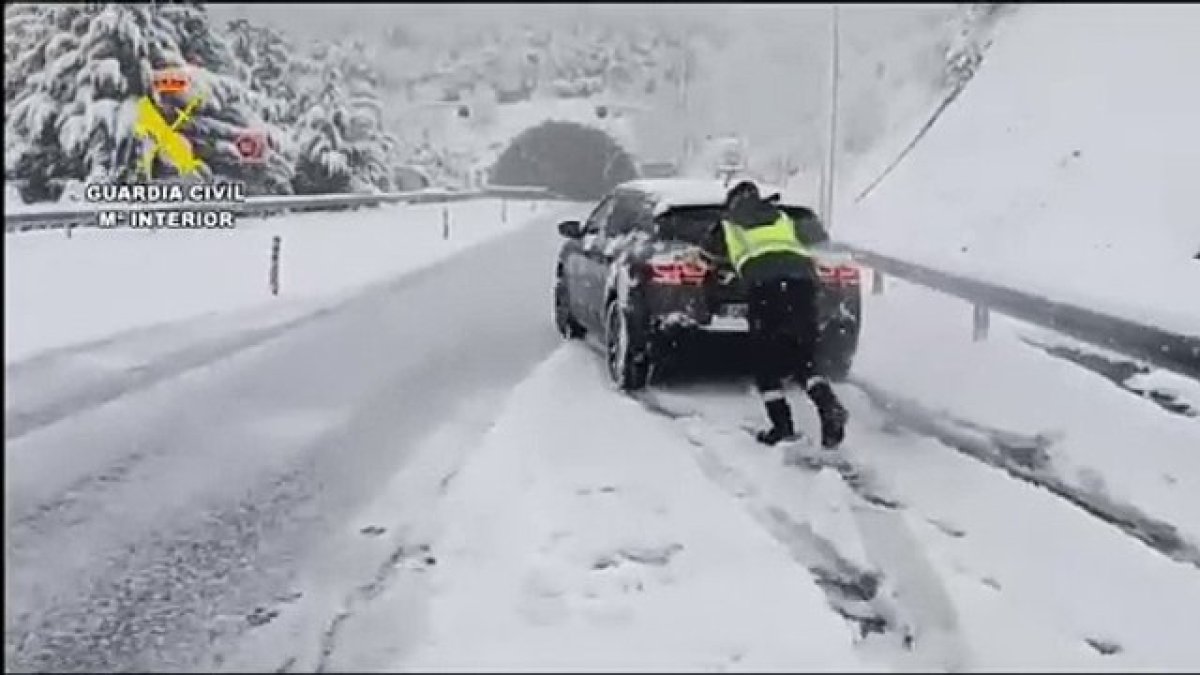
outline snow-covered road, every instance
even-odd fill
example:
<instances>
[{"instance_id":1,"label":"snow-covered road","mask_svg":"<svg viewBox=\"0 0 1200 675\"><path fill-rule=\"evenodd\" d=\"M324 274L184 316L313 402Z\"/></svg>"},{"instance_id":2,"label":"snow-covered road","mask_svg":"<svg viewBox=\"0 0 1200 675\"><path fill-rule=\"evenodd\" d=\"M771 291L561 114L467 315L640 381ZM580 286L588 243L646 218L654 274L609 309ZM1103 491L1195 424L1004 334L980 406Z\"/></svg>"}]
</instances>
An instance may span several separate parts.
<instances>
[{"instance_id":1,"label":"snow-covered road","mask_svg":"<svg viewBox=\"0 0 1200 675\"><path fill-rule=\"evenodd\" d=\"M832 471L809 472L754 444L741 427L762 421L749 387L705 371L658 383L642 397L621 396L608 385L599 354L580 343L561 345L549 317L558 211L531 218L529 226L321 309L265 324L238 314L198 319L64 352L72 367L14 374L5 417L25 425L6 437L6 665L17 670L207 669L234 670L816 670L1191 669L1200 664L1193 619L1200 602L1200 426L1195 385L1153 373L1138 380L1175 394L1176 407L1165 406L1036 346L1068 343L999 317L987 342L971 342L969 306L898 282L866 300L866 328L853 381L839 387L853 415L845 452L868 470L884 500L866 501ZM802 427L816 429L815 414L795 395ZM717 370L738 367L727 352Z\"/></svg>"},{"instance_id":2,"label":"snow-covered road","mask_svg":"<svg viewBox=\"0 0 1200 675\"><path fill-rule=\"evenodd\" d=\"M339 551L327 532L338 527L410 457L411 449L463 404L509 389L554 348L557 339L549 323L550 264L558 241L549 215L527 228L380 287L259 342L138 387L6 442L6 661L10 668L48 670L170 669L197 665L196 658L220 653L225 638L249 629L292 593L293 579ZM123 357L117 344L96 350L99 367ZM123 358L137 361L146 344L133 341ZM198 329L194 323L181 326L180 342Z\"/></svg>"}]
</instances>

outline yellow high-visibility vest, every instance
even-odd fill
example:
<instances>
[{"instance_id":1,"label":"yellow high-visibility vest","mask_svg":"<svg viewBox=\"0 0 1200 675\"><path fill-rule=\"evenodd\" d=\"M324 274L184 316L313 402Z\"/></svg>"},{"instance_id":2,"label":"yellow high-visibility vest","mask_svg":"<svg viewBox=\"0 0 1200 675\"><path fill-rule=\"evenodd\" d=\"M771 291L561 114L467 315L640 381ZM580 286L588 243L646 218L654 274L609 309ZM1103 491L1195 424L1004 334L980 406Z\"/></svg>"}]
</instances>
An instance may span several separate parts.
<instances>
[{"instance_id":1,"label":"yellow high-visibility vest","mask_svg":"<svg viewBox=\"0 0 1200 675\"><path fill-rule=\"evenodd\" d=\"M787 214L781 213L778 219L771 225L747 229L729 221L723 220L722 226L730 260L740 276L745 263L754 258L771 252L787 252L806 257L811 257L811 252L797 237L793 222Z\"/></svg>"}]
</instances>

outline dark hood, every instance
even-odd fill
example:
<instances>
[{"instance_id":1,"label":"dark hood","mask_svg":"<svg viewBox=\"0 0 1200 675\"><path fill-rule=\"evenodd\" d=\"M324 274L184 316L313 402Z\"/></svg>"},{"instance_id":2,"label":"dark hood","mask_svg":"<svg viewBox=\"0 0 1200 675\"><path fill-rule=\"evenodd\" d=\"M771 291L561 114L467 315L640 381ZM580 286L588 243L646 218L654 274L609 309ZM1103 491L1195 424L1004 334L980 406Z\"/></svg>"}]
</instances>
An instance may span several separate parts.
<instances>
[{"instance_id":1,"label":"dark hood","mask_svg":"<svg viewBox=\"0 0 1200 675\"><path fill-rule=\"evenodd\" d=\"M731 207L725 210L724 217L728 220L738 225L749 228L772 224L778 219L780 212L773 204L761 199L740 199Z\"/></svg>"}]
</instances>

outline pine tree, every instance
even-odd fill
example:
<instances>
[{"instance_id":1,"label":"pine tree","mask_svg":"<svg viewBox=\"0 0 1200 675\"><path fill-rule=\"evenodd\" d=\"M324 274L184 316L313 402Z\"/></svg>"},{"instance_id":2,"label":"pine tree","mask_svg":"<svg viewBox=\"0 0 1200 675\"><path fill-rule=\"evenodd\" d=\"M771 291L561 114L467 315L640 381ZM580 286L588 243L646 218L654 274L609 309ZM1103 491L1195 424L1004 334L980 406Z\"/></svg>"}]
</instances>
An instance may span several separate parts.
<instances>
[{"instance_id":1,"label":"pine tree","mask_svg":"<svg viewBox=\"0 0 1200 675\"><path fill-rule=\"evenodd\" d=\"M255 90L249 67L238 59L228 40L214 30L202 3L183 2L160 5L159 17L174 29L176 42L193 80L189 96L203 96L193 118L182 130L213 177L239 180L246 183L251 194L289 192L292 175L291 157L286 135L281 127L269 121L270 117L263 114L277 107L269 92ZM238 139L252 134L266 140L268 147L261 161L247 161L237 146ZM173 114L178 115L186 101L175 101Z\"/></svg>"},{"instance_id":2,"label":"pine tree","mask_svg":"<svg viewBox=\"0 0 1200 675\"><path fill-rule=\"evenodd\" d=\"M234 141L248 131L261 131L269 136L281 136L256 115L253 95L242 82L241 69L221 37L210 31L207 14L198 3L166 3L148 4L92 3L42 6L40 13L46 25L5 73L12 85L11 106L6 106L6 134L15 139L5 167L39 187L66 179L137 181L139 163L147 145L134 132L138 99L147 96L154 100L166 119L173 121L186 104L182 98L153 91L154 72L164 69L182 69L192 77L188 93L204 96L199 107L180 130L188 138L202 163L204 177L243 178L260 187L287 183L287 163L278 160L250 169L241 163ZM171 168L158 162L154 176L171 176Z\"/></svg>"},{"instance_id":3,"label":"pine tree","mask_svg":"<svg viewBox=\"0 0 1200 675\"><path fill-rule=\"evenodd\" d=\"M320 76L319 89L300 94L305 108L296 125L296 174L293 185L297 193L327 193L353 191L391 190L392 182L391 161L398 142L382 129L381 107L376 87L377 77L351 55L362 54L362 45L351 45L349 55L331 45L316 45L312 66Z\"/></svg>"},{"instance_id":4,"label":"pine tree","mask_svg":"<svg viewBox=\"0 0 1200 675\"><path fill-rule=\"evenodd\" d=\"M142 143L133 135L136 99L149 94L154 68L182 61L168 28L154 17L155 10L149 6L108 4L104 5L48 5L41 8L47 30L36 37L12 67L15 90L6 119L6 134L21 140L21 145L9 159L18 175L29 180L39 199L49 198L49 185L62 179L108 176L120 179L132 179Z\"/></svg>"},{"instance_id":5,"label":"pine tree","mask_svg":"<svg viewBox=\"0 0 1200 675\"><path fill-rule=\"evenodd\" d=\"M228 24L226 33L230 48L237 59L244 67L250 90L260 95L259 102L262 106L258 112L268 123L286 123L294 121L296 93L297 86L293 76L297 74L299 68L291 59L292 47L280 34L269 28L257 26L244 19L237 19Z\"/></svg>"},{"instance_id":6,"label":"pine tree","mask_svg":"<svg viewBox=\"0 0 1200 675\"><path fill-rule=\"evenodd\" d=\"M22 67L23 56L27 54L52 30L44 5L33 3L11 3L4 6L5 33L4 60L5 74L5 93L6 115L10 104L25 85L24 79L27 74L27 66Z\"/></svg>"}]
</instances>

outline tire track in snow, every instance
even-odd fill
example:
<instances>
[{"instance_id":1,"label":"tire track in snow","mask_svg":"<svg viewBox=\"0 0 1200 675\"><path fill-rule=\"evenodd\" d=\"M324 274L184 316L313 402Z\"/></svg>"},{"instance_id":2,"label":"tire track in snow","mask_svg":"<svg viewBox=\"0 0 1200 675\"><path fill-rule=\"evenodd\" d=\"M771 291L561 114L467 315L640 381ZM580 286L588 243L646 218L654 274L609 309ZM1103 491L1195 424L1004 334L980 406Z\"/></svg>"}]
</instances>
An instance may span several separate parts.
<instances>
[{"instance_id":1,"label":"tire track in snow","mask_svg":"<svg viewBox=\"0 0 1200 675\"><path fill-rule=\"evenodd\" d=\"M888 392L860 378L852 378L851 384L863 392L874 405L897 424L934 439L966 456L1003 471L1015 478L1044 489L1174 561L1200 568L1200 547L1188 539L1172 524L1144 513L1133 505L1119 501L1099 491L1090 491L1076 487L1052 472L1046 449L1054 440L1045 436L1024 437L929 411L916 402Z\"/></svg>"},{"instance_id":2,"label":"tire track in snow","mask_svg":"<svg viewBox=\"0 0 1200 675\"><path fill-rule=\"evenodd\" d=\"M958 671L966 665L966 649L958 632L957 617L951 600L902 519L903 507L878 506L856 492L844 475L838 474L866 552L875 569L867 569L843 552L836 541L817 532L807 514L795 514L766 495L745 474L720 457L720 451L707 440L719 431L698 411L672 409L652 393L637 397L647 410L678 423L701 424L709 433L683 432L697 452L696 459L707 476L746 506L753 518L790 552L791 557L811 572L835 612L857 626L862 640L870 639L873 634L886 641L905 658L916 658L926 666Z\"/></svg>"},{"instance_id":3,"label":"tire track in snow","mask_svg":"<svg viewBox=\"0 0 1200 675\"><path fill-rule=\"evenodd\" d=\"M251 327L188 344L178 349L167 351L152 360L109 373L93 381L81 381L79 361L97 353L103 357L107 350L121 349L130 342L172 340L213 319L209 317L136 329L108 338L78 346L58 349L5 368L5 379L15 390L11 407L6 402L5 419L5 441L11 441L80 413L237 354L269 341L293 329L321 318L335 311L338 307L330 306L306 312L292 318L267 322L265 326ZM61 394L38 395L37 386L61 381L75 382L71 389ZM27 392L31 401L25 400Z\"/></svg>"},{"instance_id":4,"label":"tire track in snow","mask_svg":"<svg viewBox=\"0 0 1200 675\"><path fill-rule=\"evenodd\" d=\"M298 301L294 308L263 318L261 306L231 313L216 311L199 317L135 328L82 344L62 346L5 367L5 383L13 389L6 395L4 433L8 442L86 411L239 354L322 319L353 311L359 306L419 284L441 273L442 269L467 256L479 254L474 250L491 242L487 239L467 245L432 265L403 270L380 279L321 298ZM128 358L129 345L146 344L146 351L156 354L151 360L103 375L90 381L82 373L79 361L95 355ZM71 382L71 388L62 392L38 390L46 383ZM199 340L185 340L190 333L215 331L215 335ZM180 342L179 349L162 350L162 342ZM541 215L530 220L525 228L553 216ZM500 240L513 236L511 232L500 235ZM222 330L227 321L231 327Z\"/></svg>"},{"instance_id":5,"label":"tire track in snow","mask_svg":"<svg viewBox=\"0 0 1200 675\"><path fill-rule=\"evenodd\" d=\"M379 664L370 661L371 654L353 653L378 646L362 640L358 632L372 620L373 603L398 604L395 598L380 597L402 590L407 598L399 603L408 613L419 614L424 591L423 575L440 562L431 544L440 522L442 498L480 440L490 432L510 392L504 389L486 389L459 403L453 415L421 444L408 464L393 476L386 489L350 521L353 525L330 537L329 544L339 550L338 557L327 561L325 569L337 569L339 576L312 570L300 586L310 602L276 627L275 634L262 636L265 642L286 640L300 647L274 668L274 672L341 672L377 669ZM233 672L263 670L267 664L250 649L248 654L231 654Z\"/></svg>"}]
</instances>

